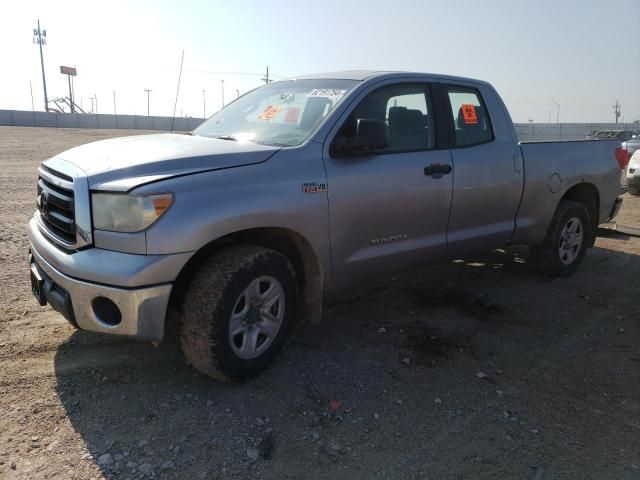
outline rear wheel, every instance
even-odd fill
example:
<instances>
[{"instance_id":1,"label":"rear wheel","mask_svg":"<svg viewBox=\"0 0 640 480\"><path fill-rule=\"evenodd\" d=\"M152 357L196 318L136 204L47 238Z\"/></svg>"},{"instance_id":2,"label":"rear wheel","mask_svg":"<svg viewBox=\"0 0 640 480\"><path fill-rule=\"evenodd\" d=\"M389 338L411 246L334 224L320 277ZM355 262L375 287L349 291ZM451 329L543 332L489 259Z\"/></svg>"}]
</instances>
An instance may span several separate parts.
<instances>
[{"instance_id":1,"label":"rear wheel","mask_svg":"<svg viewBox=\"0 0 640 480\"><path fill-rule=\"evenodd\" d=\"M541 272L551 276L561 277L570 275L575 272L583 260L592 235L591 219L587 208L581 203L574 201L562 200L559 205L553 218L546 237L542 244L531 248L530 262Z\"/></svg>"},{"instance_id":2,"label":"rear wheel","mask_svg":"<svg viewBox=\"0 0 640 480\"><path fill-rule=\"evenodd\" d=\"M285 256L273 250L254 246L236 246L223 251L207 260L195 274L184 297L180 326L180 339L182 350L189 361L201 372L222 381L241 381L256 375L266 368L282 349L290 332L296 307L296 280L292 266Z\"/></svg>"}]
</instances>

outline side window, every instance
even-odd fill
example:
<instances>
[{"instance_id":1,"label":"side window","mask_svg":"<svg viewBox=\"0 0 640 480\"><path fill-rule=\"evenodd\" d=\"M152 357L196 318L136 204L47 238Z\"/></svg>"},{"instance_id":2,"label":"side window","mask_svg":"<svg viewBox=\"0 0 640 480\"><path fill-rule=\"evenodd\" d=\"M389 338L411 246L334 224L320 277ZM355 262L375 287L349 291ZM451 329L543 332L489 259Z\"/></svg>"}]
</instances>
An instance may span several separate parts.
<instances>
[{"instance_id":1,"label":"side window","mask_svg":"<svg viewBox=\"0 0 640 480\"><path fill-rule=\"evenodd\" d=\"M366 96L354 110L339 132L334 143L337 147L348 145L356 139L356 127L358 119L374 119L384 122L387 129L389 142L388 147L375 152L379 153L391 153L424 150L435 148L435 135L430 94L427 86L423 84L399 84L380 88Z\"/></svg>"},{"instance_id":2,"label":"side window","mask_svg":"<svg viewBox=\"0 0 640 480\"><path fill-rule=\"evenodd\" d=\"M480 95L478 91L474 89L454 86L448 86L447 88L453 121L455 128L456 146L469 146L489 142L493 140L493 134L489 117Z\"/></svg>"}]
</instances>

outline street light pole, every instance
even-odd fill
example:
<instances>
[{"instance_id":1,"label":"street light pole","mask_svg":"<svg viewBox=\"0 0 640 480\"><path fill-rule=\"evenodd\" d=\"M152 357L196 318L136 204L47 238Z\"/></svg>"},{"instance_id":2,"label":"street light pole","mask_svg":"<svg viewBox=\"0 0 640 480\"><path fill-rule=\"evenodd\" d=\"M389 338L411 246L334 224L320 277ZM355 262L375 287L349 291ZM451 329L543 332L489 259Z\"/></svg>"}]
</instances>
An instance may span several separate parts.
<instances>
[{"instance_id":1,"label":"street light pole","mask_svg":"<svg viewBox=\"0 0 640 480\"><path fill-rule=\"evenodd\" d=\"M150 89L144 89L145 92L147 92L147 112L147 116L150 116L150 92L154 91Z\"/></svg>"},{"instance_id":2,"label":"street light pole","mask_svg":"<svg viewBox=\"0 0 640 480\"><path fill-rule=\"evenodd\" d=\"M43 51L42 47L46 42L46 30L41 30L40 25L39 18L37 24L37 29L33 29L33 42L39 44L39 51L40 55L43 84L44 98L45 112L49 111L48 110L48 97L47 93L45 72L44 68Z\"/></svg>"}]
</instances>

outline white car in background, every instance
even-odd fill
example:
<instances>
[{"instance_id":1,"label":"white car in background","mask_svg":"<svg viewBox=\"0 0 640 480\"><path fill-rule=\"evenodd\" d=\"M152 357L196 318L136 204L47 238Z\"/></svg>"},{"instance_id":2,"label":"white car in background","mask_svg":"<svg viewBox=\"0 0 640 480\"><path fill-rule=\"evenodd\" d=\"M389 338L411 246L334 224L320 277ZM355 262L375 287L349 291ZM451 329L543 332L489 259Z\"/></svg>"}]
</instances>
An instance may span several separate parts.
<instances>
[{"instance_id":1,"label":"white car in background","mask_svg":"<svg viewBox=\"0 0 640 480\"><path fill-rule=\"evenodd\" d=\"M640 134L636 134L632 139L622 142L622 148L626 149L628 151L629 155L630 158L636 151L640 150Z\"/></svg>"},{"instance_id":2,"label":"white car in background","mask_svg":"<svg viewBox=\"0 0 640 480\"><path fill-rule=\"evenodd\" d=\"M627 169L627 184L629 192L630 193L635 196L640 195L640 150L636 150L634 154L631 157Z\"/></svg>"}]
</instances>

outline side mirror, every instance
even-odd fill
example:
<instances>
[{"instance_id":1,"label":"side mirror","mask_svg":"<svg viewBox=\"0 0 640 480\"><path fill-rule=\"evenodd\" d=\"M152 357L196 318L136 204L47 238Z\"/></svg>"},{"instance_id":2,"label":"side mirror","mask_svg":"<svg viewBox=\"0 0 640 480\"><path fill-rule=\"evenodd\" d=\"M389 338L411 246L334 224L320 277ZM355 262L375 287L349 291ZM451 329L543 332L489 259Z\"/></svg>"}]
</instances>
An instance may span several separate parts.
<instances>
[{"instance_id":1,"label":"side mirror","mask_svg":"<svg viewBox=\"0 0 640 480\"><path fill-rule=\"evenodd\" d=\"M344 154L351 155L365 155L376 150L384 149L389 146L389 139L387 127L384 121L373 119L359 118L356 124L356 133L355 138L339 146L339 150Z\"/></svg>"}]
</instances>

